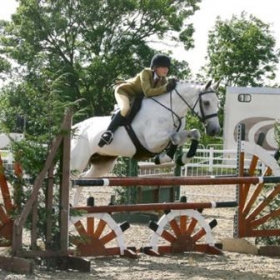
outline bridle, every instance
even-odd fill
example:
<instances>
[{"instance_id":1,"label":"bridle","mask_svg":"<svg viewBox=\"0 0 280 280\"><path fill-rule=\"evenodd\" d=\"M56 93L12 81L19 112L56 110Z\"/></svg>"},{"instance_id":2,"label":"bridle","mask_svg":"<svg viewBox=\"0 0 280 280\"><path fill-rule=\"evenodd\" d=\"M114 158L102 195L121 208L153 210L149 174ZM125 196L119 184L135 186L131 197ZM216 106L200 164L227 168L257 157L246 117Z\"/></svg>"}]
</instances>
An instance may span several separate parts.
<instances>
[{"instance_id":1,"label":"bridle","mask_svg":"<svg viewBox=\"0 0 280 280\"><path fill-rule=\"evenodd\" d=\"M204 111L203 106L202 96L206 94L215 93L215 91L214 90L210 90L202 91L200 92L196 101L193 106L190 105L178 91L175 87L174 91L187 106L188 106L192 113L194 115L203 123L205 123L206 120L215 117L219 116L218 115L217 113L206 115ZM172 114L173 122L175 128L176 126L178 131L179 130L181 125L181 119L184 117L179 117L172 109L172 95L173 91L170 91L170 100L171 108L168 107L164 105L155 99L154 98L150 98L171 112ZM199 107L201 115L201 116L194 110L199 103ZM178 126L175 124L174 115L178 120L179 124Z\"/></svg>"},{"instance_id":2,"label":"bridle","mask_svg":"<svg viewBox=\"0 0 280 280\"><path fill-rule=\"evenodd\" d=\"M203 106L202 96L206 94L215 93L215 91L213 90L204 91L200 92L196 101L193 106L193 107L190 106L179 93L175 88L175 91L177 94L184 102L190 109L193 114L203 123L205 123L206 120L215 117L219 116L218 115L217 113L213 113L213 114L206 115L204 111ZM195 110L195 106L196 108L197 104L199 104L199 110L200 108L201 117Z\"/></svg>"}]
</instances>

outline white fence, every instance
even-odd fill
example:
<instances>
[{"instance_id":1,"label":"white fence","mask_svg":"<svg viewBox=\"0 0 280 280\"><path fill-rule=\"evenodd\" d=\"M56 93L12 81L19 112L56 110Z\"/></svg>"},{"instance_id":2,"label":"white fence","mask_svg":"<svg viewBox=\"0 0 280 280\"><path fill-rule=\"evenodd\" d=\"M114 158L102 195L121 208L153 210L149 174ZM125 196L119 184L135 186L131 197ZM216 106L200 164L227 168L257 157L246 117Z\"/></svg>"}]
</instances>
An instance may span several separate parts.
<instances>
[{"instance_id":1,"label":"white fence","mask_svg":"<svg viewBox=\"0 0 280 280\"><path fill-rule=\"evenodd\" d=\"M190 162L181 168L181 176L195 176L218 175L234 175L238 173L237 164L237 150L222 150L221 146L212 146L204 148L202 145L200 145L195 155ZM139 171L139 175L164 176L169 176L174 174L174 170L175 166L174 162L160 165L156 165L150 161L147 161L138 163ZM13 156L9 149L4 150L3 148L0 152L5 168L11 169L13 161ZM262 173L265 167L262 163L259 163L257 167L257 172ZM251 159L245 156L245 168L249 168L249 166Z\"/></svg>"},{"instance_id":2,"label":"white fence","mask_svg":"<svg viewBox=\"0 0 280 280\"><path fill-rule=\"evenodd\" d=\"M185 165L181 168L181 176L195 176L218 175L236 175L238 171L237 163L238 165L237 150L223 150L221 146L214 146L210 146L205 148L203 146L199 146L195 155L190 162ZM152 174L161 176L165 172L169 174L174 170L175 164L171 163L157 166L151 162L138 162L139 170L139 175L145 175ZM250 164L251 160L250 156L245 154L245 169L248 169ZM258 163L256 170L257 173L262 173L265 167L262 163Z\"/></svg>"},{"instance_id":3,"label":"white fence","mask_svg":"<svg viewBox=\"0 0 280 280\"><path fill-rule=\"evenodd\" d=\"M12 154L10 150L8 149L1 149L0 152L1 158L5 169L12 170L13 166L13 163L14 159Z\"/></svg>"},{"instance_id":4,"label":"white fence","mask_svg":"<svg viewBox=\"0 0 280 280\"><path fill-rule=\"evenodd\" d=\"M187 176L193 176L214 175L236 175L238 171L238 166L237 150L225 150L215 149L212 147L204 149L198 149L195 157L191 161L191 162L182 167L182 175ZM245 155L245 169L248 169L251 161L250 157ZM262 172L265 167L260 162L256 169L258 173Z\"/></svg>"}]
</instances>

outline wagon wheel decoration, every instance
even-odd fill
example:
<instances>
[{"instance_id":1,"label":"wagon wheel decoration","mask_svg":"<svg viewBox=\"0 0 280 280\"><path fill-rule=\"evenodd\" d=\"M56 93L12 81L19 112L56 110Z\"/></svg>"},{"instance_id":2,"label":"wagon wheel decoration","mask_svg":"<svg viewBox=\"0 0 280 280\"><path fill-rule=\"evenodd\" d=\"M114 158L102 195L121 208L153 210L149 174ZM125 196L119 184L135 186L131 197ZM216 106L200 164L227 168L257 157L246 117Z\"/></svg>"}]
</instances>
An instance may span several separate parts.
<instances>
[{"instance_id":1,"label":"wagon wheel decoration","mask_svg":"<svg viewBox=\"0 0 280 280\"><path fill-rule=\"evenodd\" d=\"M217 225L217 221L214 219L208 224L198 210L187 209L189 210L173 210L163 215L157 223L151 221L148 227L154 231L151 237L149 246L145 247L141 249L142 252L151 255L158 255L165 254L180 253L192 251L196 251L213 254L222 254L221 250L216 247L212 236L211 229Z\"/></svg>"},{"instance_id":2,"label":"wagon wheel decoration","mask_svg":"<svg viewBox=\"0 0 280 280\"><path fill-rule=\"evenodd\" d=\"M70 242L77 246L76 247L75 254L81 256L98 256L121 255L128 256L134 258L136 257L135 248L131 247L127 248L125 245L123 232L129 228L130 226L128 222L124 222L121 224L117 224L111 216L107 213L89 213L87 214L83 214L83 216L72 216L70 220L74 227L75 231L70 237ZM111 246L114 240L118 246L114 247Z\"/></svg>"},{"instance_id":3,"label":"wagon wheel decoration","mask_svg":"<svg viewBox=\"0 0 280 280\"><path fill-rule=\"evenodd\" d=\"M250 237L271 236L280 235L280 229L268 229L266 223L271 220L280 216L280 208L274 209L271 208L271 202L279 196L280 192L280 186L279 184L272 186L266 185L263 181L254 186L250 186L250 184L243 184L238 187L237 192L239 203L239 207L237 211L235 222L234 233L235 237L241 238L242 237ZM261 176L280 176L280 168L278 162L280 154L279 150L275 152L274 156L270 155L266 150L261 147L262 139L259 139L258 144L253 144L246 141L241 142L240 154L241 158L245 158L245 154L248 154L252 156L249 168L247 172L249 176L253 176L256 174L257 166L261 163L264 167Z\"/></svg>"}]
</instances>

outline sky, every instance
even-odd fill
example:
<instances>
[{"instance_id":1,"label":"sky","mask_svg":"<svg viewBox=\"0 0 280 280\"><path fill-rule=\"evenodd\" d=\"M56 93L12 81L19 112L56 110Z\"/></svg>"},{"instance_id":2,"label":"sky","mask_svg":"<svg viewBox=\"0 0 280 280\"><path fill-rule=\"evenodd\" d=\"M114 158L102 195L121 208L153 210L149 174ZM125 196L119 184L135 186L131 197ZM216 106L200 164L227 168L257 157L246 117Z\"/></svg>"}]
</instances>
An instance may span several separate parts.
<instances>
[{"instance_id":1,"label":"sky","mask_svg":"<svg viewBox=\"0 0 280 280\"><path fill-rule=\"evenodd\" d=\"M189 22L194 24L195 32L194 37L195 43L195 47L193 50L185 51L182 46L177 46L174 50L176 59L185 60L188 62L193 73L197 73L200 67L204 65L204 59L206 55L208 35L209 30L213 30L217 16L221 16L221 20L230 20L233 15L240 16L242 11L244 11L255 16L264 22L270 24L271 28L272 34L276 40L276 47L280 49L280 14L278 8L279 0L202 0L200 6L200 10L195 13L195 15L190 18ZM10 15L16 11L17 4L15 0L0 0L0 19L10 20ZM277 74L277 80L280 80L280 64L278 65L279 70Z\"/></svg>"},{"instance_id":2,"label":"sky","mask_svg":"<svg viewBox=\"0 0 280 280\"><path fill-rule=\"evenodd\" d=\"M276 47L280 49L280 20L279 11L276 7L279 5L279 0L206 0L202 0L199 11L197 11L190 21L194 23L194 27L196 31L194 35L195 45L195 49L185 53L185 60L188 61L193 72L197 72L200 67L204 64L204 58L206 55L208 36L208 32L213 29L217 16L221 16L221 20L230 20L233 15L240 16L242 11L245 11L248 15L251 14L255 16L264 22L271 25L272 34L276 40Z\"/></svg>"}]
</instances>

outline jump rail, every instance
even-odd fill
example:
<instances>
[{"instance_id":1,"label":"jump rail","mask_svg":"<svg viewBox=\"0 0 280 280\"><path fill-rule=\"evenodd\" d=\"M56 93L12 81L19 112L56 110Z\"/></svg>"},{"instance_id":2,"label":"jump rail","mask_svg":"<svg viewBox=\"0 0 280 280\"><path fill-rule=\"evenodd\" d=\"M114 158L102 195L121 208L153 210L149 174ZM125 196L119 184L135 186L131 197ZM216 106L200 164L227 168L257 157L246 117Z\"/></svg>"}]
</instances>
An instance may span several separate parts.
<instances>
[{"instance_id":1,"label":"jump rail","mask_svg":"<svg viewBox=\"0 0 280 280\"><path fill-rule=\"evenodd\" d=\"M250 184L273 183L280 183L280 177L267 176L261 177L216 177L211 176L207 177L190 177L186 178L176 177L170 177L160 178L156 177L150 178L124 177L120 178L112 177L103 178L103 179L98 178L82 179L72 180L72 185L83 186L131 186L136 185L140 186L159 185L170 185L174 184L181 185L208 185L239 184Z\"/></svg>"},{"instance_id":2,"label":"jump rail","mask_svg":"<svg viewBox=\"0 0 280 280\"><path fill-rule=\"evenodd\" d=\"M212 202L190 203L166 203L158 204L160 203L142 204L119 205L100 206L96 206L76 207L72 208L79 211L82 210L88 213L118 212L133 211L153 211L166 210L164 211L172 210L191 209L195 209L214 208L237 207L238 203L235 201L227 201L223 202Z\"/></svg>"}]
</instances>

